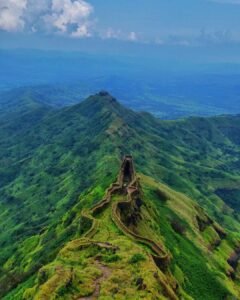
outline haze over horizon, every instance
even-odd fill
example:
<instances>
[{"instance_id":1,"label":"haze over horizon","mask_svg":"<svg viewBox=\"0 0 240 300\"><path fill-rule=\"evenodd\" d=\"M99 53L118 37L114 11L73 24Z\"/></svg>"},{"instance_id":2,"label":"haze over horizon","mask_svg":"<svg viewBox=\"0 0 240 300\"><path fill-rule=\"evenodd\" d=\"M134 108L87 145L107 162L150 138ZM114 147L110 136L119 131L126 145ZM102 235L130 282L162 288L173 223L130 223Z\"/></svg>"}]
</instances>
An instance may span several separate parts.
<instances>
[{"instance_id":1,"label":"haze over horizon","mask_svg":"<svg viewBox=\"0 0 240 300\"><path fill-rule=\"evenodd\" d=\"M103 89L107 90L129 107L138 110L145 110L161 117L172 118L194 115L213 115L240 113L239 100L240 48L240 0L188 0L178 1L138 0L117 2L113 1L79 0L45 0L36 2L32 0L1 0L0 5L0 92L21 87L48 85L50 90L59 95L63 105L79 101L91 94Z\"/></svg>"},{"instance_id":2,"label":"haze over horizon","mask_svg":"<svg viewBox=\"0 0 240 300\"><path fill-rule=\"evenodd\" d=\"M102 53L116 55L138 55L147 57L153 55L157 57L162 55L176 60L193 61L199 58L200 61L215 62L240 62L240 24L239 20L240 8L240 1L232 0L198 0L192 1L186 0L180 1L134 0L130 2L125 0L120 3L111 1L81 0L45 0L37 3L32 0L2 0L0 4L0 49L19 48L70 51L79 51L90 53Z\"/></svg>"}]
</instances>

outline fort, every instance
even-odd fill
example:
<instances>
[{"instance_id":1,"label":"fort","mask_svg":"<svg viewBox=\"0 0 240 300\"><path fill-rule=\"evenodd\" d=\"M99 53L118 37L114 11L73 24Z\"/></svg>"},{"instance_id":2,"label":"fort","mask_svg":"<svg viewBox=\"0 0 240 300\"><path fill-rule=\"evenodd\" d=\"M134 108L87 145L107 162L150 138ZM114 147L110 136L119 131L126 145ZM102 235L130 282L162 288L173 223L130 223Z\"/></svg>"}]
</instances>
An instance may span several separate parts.
<instances>
[{"instance_id":1,"label":"fort","mask_svg":"<svg viewBox=\"0 0 240 300\"><path fill-rule=\"evenodd\" d=\"M140 181L136 174L132 156L128 155L124 157L121 165L117 181L109 187L103 200L97 204L89 211L82 211L82 218L88 219L91 223L90 229L84 234L85 242L90 243L98 243L95 241L91 241L98 230L99 220L95 217L110 205L111 205L111 216L112 220L115 224L124 234L138 243L143 244L150 248L153 261L161 271L166 271L170 261L170 254L164 250L163 246L155 241L149 236L143 236L137 233L132 228L137 226L138 218L136 217L141 215L141 190ZM121 200L110 203L114 195L121 195ZM127 220L124 217L125 213L129 216Z\"/></svg>"}]
</instances>

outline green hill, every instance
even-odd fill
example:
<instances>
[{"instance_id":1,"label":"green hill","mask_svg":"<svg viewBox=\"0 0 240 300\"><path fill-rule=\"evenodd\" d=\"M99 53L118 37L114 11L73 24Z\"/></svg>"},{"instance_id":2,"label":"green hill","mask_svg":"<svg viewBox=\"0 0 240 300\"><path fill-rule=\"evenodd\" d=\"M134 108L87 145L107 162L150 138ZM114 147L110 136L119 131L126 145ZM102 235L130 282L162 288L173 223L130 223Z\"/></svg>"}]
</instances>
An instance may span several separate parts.
<instances>
[{"instance_id":1,"label":"green hill","mask_svg":"<svg viewBox=\"0 0 240 300\"><path fill-rule=\"evenodd\" d=\"M162 121L146 113L137 113L123 107L109 93L101 92L78 104L67 108L56 109L32 98L24 98L21 106L1 115L0 125L0 189L0 225L0 294L3 299L82 299L98 291L99 299L115 299L111 295L115 294L117 299L140 299L238 299L240 292L239 256L240 232L239 198L240 166L239 158L240 142L238 133L240 128L240 116L226 116L211 118L193 118L177 121ZM157 241L171 258L166 270L160 270L148 255L153 250L122 231L112 220L110 209L122 194L111 197L111 205L97 216L84 218L84 211L89 214L90 208L103 199L106 190L116 179L122 158L130 152L133 157L137 173L140 177L141 207L133 226L125 216L134 214L134 206L121 214L121 218L134 232ZM99 243L82 247L83 238L94 219L98 219L103 229L93 237ZM117 250L106 248L106 242L112 244Z\"/></svg>"}]
</instances>

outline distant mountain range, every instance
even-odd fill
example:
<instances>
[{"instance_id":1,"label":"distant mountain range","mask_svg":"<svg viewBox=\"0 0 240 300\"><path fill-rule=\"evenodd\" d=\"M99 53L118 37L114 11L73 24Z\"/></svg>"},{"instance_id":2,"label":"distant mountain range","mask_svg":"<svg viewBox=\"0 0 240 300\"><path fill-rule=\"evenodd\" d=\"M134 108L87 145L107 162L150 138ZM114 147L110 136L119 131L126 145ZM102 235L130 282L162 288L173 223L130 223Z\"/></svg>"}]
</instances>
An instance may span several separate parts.
<instances>
[{"instance_id":1,"label":"distant mountain range","mask_svg":"<svg viewBox=\"0 0 240 300\"><path fill-rule=\"evenodd\" d=\"M161 120L146 112L136 112L125 107L107 92L102 91L77 104L75 96L68 106L59 105L56 95L29 89L18 89L1 94L0 109L0 293L2 299L92 299L90 295L102 299L133 299L240 299L240 199L240 116L196 117L173 121ZM108 187L116 181L123 157L128 154L132 155L139 182L139 195L129 208L123 204L120 217L123 223L134 233L149 238L162 246L165 252L169 254L169 263L165 269L157 266L151 258L152 249L133 238L113 222L111 208L125 196L124 192L112 196L110 206L94 215L90 214L91 208L102 200ZM93 236L84 238L95 218L100 226Z\"/></svg>"},{"instance_id":2,"label":"distant mountain range","mask_svg":"<svg viewBox=\"0 0 240 300\"><path fill-rule=\"evenodd\" d=\"M239 64L223 63L202 64L194 59L194 63L177 60L169 60L151 57L147 60L137 56L107 56L95 54L87 54L75 52L17 50L0 50L0 92L9 91L20 87L20 91L9 92L14 94L28 90L43 100L60 106L71 105L85 99L88 95L97 93L100 89L106 89L121 101L125 106L138 111L147 111L163 119L176 119L191 116L209 116L225 114L235 114L240 113L239 82L240 69ZM0 102L6 97L11 95L0 94Z\"/></svg>"}]
</instances>

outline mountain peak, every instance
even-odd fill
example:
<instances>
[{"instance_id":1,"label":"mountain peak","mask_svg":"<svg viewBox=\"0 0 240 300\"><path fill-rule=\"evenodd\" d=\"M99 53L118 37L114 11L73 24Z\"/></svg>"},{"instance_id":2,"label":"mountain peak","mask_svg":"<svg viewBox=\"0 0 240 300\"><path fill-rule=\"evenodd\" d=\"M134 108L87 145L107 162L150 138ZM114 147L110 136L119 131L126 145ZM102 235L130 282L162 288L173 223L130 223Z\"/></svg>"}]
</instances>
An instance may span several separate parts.
<instances>
[{"instance_id":1,"label":"mountain peak","mask_svg":"<svg viewBox=\"0 0 240 300\"><path fill-rule=\"evenodd\" d=\"M105 104L118 103L120 105L116 99L116 98L111 95L108 91L102 90L95 94L88 97L83 103L86 102L100 102Z\"/></svg>"},{"instance_id":2,"label":"mountain peak","mask_svg":"<svg viewBox=\"0 0 240 300\"><path fill-rule=\"evenodd\" d=\"M111 96L108 91L102 90L96 95L98 95L102 97Z\"/></svg>"},{"instance_id":3,"label":"mountain peak","mask_svg":"<svg viewBox=\"0 0 240 300\"><path fill-rule=\"evenodd\" d=\"M121 114L121 115L128 110L124 107L110 94L106 91L101 91L96 94L90 96L85 100L79 104L77 106L79 111L83 114L89 117L90 116L94 116L101 112L109 112L117 114Z\"/></svg>"},{"instance_id":4,"label":"mountain peak","mask_svg":"<svg viewBox=\"0 0 240 300\"><path fill-rule=\"evenodd\" d=\"M108 91L102 90L101 91L93 96L94 97L98 98L98 100L103 101L106 103L118 103L118 102Z\"/></svg>"}]
</instances>

